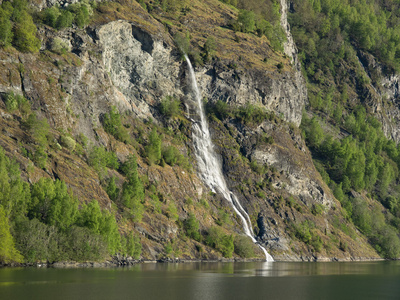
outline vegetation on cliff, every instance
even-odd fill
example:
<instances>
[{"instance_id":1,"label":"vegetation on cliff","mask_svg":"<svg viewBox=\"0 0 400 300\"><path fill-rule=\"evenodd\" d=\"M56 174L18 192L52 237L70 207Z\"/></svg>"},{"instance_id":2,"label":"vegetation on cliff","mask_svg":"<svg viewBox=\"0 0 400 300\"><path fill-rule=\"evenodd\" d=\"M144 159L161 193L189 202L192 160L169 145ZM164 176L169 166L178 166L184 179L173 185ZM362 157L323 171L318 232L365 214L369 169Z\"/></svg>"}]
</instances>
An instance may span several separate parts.
<instances>
[{"instance_id":1,"label":"vegetation on cliff","mask_svg":"<svg viewBox=\"0 0 400 300\"><path fill-rule=\"evenodd\" d=\"M397 9L398 4L392 2L370 1L294 1L293 5L294 11L290 17L294 39L299 49L299 55L308 84L309 96L308 114L304 115L302 125L307 142L314 155L315 162L325 180L343 206L347 215L370 240L384 257L397 258L400 254L400 242L398 238L400 218L398 207L398 191L400 158L397 144L383 134L382 125L373 114L371 105L365 100L369 97L368 86L378 84L382 74L374 73L368 74L359 59L364 51L373 55L385 71L386 76L399 69L398 55L400 47L398 20ZM351 191L361 192L359 197L349 197ZM387 208L383 215L379 202ZM369 201L365 198L374 199Z\"/></svg>"},{"instance_id":2,"label":"vegetation on cliff","mask_svg":"<svg viewBox=\"0 0 400 300\"><path fill-rule=\"evenodd\" d=\"M98 42L99 26L114 20L128 20L134 37L140 40L143 57L151 57L156 39L162 39L164 50L176 47L188 54L196 66L201 66L216 78L223 71L238 82L261 77L291 78L293 71L289 58L282 52L286 36L280 22L280 3L275 0L251 1L234 0L182 1L172 0L152 1L80 2L63 7L55 6L38 10L23 0L2 1L0 9L0 58L8 75L0 78L1 90L0 182L0 262L26 262L68 260L103 260L117 253L138 258L154 259L177 258L263 257L262 251L241 233L242 228L233 211L220 196L207 190L196 175L190 124L182 91L166 95L155 82L146 81L145 110L124 96L118 97L119 103L107 103L115 91L111 70L104 71L104 52ZM212 128L216 150L221 155L227 182L243 203L249 213L255 235L277 255L311 259L319 256L336 257L374 257L376 253L356 228L360 229L383 257L399 257L399 239L400 209L398 188L400 153L395 143L384 136L380 123L363 100L370 80L357 59L356 51L365 51L376 56L387 72L398 70L398 53L396 4L355 1L294 1L291 22L309 91L309 110L303 114L302 132L280 114L267 110L262 104L248 103L240 105L219 99L205 99L208 116ZM83 90L80 113L71 106L74 84ZM321 176L315 171L304 140L313 153L314 162ZM262 87L256 86L260 98L267 92ZM179 62L178 52L171 51L174 62ZM93 82L101 82L105 87L92 88ZM175 73L184 76L184 66ZM141 77L134 71L128 77ZM155 101L149 95L157 94Z\"/></svg>"}]
</instances>

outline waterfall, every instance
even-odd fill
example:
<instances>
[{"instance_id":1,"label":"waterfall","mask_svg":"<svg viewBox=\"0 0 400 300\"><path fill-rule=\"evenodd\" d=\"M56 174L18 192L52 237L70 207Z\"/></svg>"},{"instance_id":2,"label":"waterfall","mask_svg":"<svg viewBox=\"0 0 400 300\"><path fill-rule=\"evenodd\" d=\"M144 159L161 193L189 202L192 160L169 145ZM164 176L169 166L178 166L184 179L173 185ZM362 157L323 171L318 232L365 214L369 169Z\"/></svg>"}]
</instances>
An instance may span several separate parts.
<instances>
[{"instance_id":1,"label":"waterfall","mask_svg":"<svg viewBox=\"0 0 400 300\"><path fill-rule=\"evenodd\" d=\"M272 257L256 240L251 230L251 222L249 216L240 204L239 200L228 188L222 172L222 167L214 151L209 129L204 112L202 101L200 93L195 76L194 70L188 57L185 54L185 58L188 66L191 83L195 99L194 107L195 107L199 120L193 122L193 137L195 152L200 172L200 176L206 184L211 188L213 192L220 192L224 197L232 206L235 212L240 218L242 222L245 234L251 238L253 242L257 244L263 251L266 257L266 261L270 262L274 261Z\"/></svg>"}]
</instances>

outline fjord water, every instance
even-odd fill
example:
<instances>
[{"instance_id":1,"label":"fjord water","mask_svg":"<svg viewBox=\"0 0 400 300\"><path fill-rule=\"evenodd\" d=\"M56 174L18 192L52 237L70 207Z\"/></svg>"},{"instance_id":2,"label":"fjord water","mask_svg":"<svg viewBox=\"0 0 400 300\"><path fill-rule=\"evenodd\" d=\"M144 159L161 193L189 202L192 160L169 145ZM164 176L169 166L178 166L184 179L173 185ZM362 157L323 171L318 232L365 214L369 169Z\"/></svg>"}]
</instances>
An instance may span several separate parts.
<instances>
[{"instance_id":1,"label":"fjord water","mask_svg":"<svg viewBox=\"0 0 400 300\"><path fill-rule=\"evenodd\" d=\"M191 85L195 99L193 107L198 118L193 124L193 137L195 152L201 177L206 184L215 192L221 193L224 197L232 206L235 212L240 218L242 222L245 234L251 238L254 243L257 243L250 229L252 228L250 219L247 213L243 208L238 199L228 188L224 178L221 165L214 150L213 144L204 111L200 92L196 80L194 71L189 59L185 54L185 58L188 65ZM273 260L272 256L267 252L265 248L258 244L260 248L264 253L266 257L266 261L272 262Z\"/></svg>"},{"instance_id":2,"label":"fjord water","mask_svg":"<svg viewBox=\"0 0 400 300\"><path fill-rule=\"evenodd\" d=\"M219 263L141 264L128 268L102 269L70 269L4 268L0 269L0 299L14 300L27 299L34 300L38 299L71 300L135 299L156 300L167 299L286 299L306 300L319 299L364 299L400 299L400 262L396 262L328 263L287 263L279 262Z\"/></svg>"}]
</instances>

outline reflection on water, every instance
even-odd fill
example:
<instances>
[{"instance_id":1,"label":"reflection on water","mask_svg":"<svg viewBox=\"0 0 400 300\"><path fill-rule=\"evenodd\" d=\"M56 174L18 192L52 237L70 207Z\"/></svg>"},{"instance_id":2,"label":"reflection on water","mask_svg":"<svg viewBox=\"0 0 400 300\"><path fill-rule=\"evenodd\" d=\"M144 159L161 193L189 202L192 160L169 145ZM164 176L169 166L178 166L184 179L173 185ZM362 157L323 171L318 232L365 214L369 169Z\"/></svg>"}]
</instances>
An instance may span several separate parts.
<instances>
[{"instance_id":1,"label":"reflection on water","mask_svg":"<svg viewBox=\"0 0 400 300\"><path fill-rule=\"evenodd\" d=\"M329 263L286 263L250 262L246 263L195 263L173 264L142 264L127 268L103 269L37 269L33 268L19 269L0 269L0 299L83 299L87 300L94 299L209 299L356 299L400 299L400 262Z\"/></svg>"}]
</instances>

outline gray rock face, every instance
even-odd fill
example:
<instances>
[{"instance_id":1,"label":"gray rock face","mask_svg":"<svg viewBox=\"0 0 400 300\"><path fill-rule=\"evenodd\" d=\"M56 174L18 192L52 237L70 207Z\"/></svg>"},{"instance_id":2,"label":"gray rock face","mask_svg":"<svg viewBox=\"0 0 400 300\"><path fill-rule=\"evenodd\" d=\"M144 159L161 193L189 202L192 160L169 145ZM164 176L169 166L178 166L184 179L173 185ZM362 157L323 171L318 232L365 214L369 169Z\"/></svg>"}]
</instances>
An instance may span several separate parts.
<instances>
[{"instance_id":1,"label":"gray rock face","mask_svg":"<svg viewBox=\"0 0 400 300\"><path fill-rule=\"evenodd\" d=\"M285 32L287 40L284 44L284 51L286 55L290 57L293 66L294 72L294 81L299 91L299 95L304 104L307 100L307 91L304 78L301 71L301 64L299 60L297 55L298 51L295 44L290 30L290 26L287 19L288 9L287 0L280 0L281 6L281 25ZM301 118L300 121L297 125L301 124Z\"/></svg>"},{"instance_id":2,"label":"gray rock face","mask_svg":"<svg viewBox=\"0 0 400 300\"><path fill-rule=\"evenodd\" d=\"M286 234L280 230L279 231L278 221L272 218L267 218L264 214L260 213L257 220L257 224L260 229L258 236L259 241L270 249L276 252L285 251L289 250L289 241L285 238Z\"/></svg>"},{"instance_id":3,"label":"gray rock face","mask_svg":"<svg viewBox=\"0 0 400 300\"><path fill-rule=\"evenodd\" d=\"M287 121L299 126L301 122L302 110L304 106L306 97L303 86L296 82L295 72L287 72L283 74L273 74L263 71L255 69L251 69L245 72L239 72L216 65L211 69L203 68L196 73L197 79L203 93L203 96L212 101L221 100L239 106L249 103L263 106L281 116Z\"/></svg>"},{"instance_id":4,"label":"gray rock face","mask_svg":"<svg viewBox=\"0 0 400 300\"><path fill-rule=\"evenodd\" d=\"M151 110L165 95L175 95L179 97L185 95L187 82L181 82L181 74L186 72L186 67L178 58L171 47L164 42L146 33L136 26L125 21L116 21L103 26L97 31L99 42L103 49L102 57L105 67L110 73L113 82L125 97L131 108L139 116L147 118L151 116ZM251 69L244 72L238 72L220 64L216 63L197 70L196 75L203 96L211 101L222 100L235 105L241 105L248 103L263 105L268 109L283 117L287 121L299 125L306 97L305 87L302 81L298 79L297 71L287 72L278 75L255 69Z\"/></svg>"},{"instance_id":5,"label":"gray rock face","mask_svg":"<svg viewBox=\"0 0 400 300\"><path fill-rule=\"evenodd\" d=\"M396 143L400 143L400 86L400 76L396 74L389 77L385 77L381 80L381 84L380 88L381 92L381 97L393 105L390 109L380 106L377 107L377 111L379 115L381 115L382 128L386 136L393 139Z\"/></svg>"},{"instance_id":6,"label":"gray rock face","mask_svg":"<svg viewBox=\"0 0 400 300\"><path fill-rule=\"evenodd\" d=\"M274 187L278 189L282 189L286 191L291 195L298 196L300 200L308 206L318 203L323 205L329 209L332 205L334 200L332 195L326 192L321 180L317 180L318 174L314 167L311 159L304 143L299 136L293 133L282 132L282 129L277 129L267 122L261 124L254 134L260 134L264 131L274 135L276 144L263 146L253 146L251 141L246 141L244 136L242 144L249 148L248 156L252 162L254 159L258 164L271 166L275 168L282 174L284 174L285 180L275 182Z\"/></svg>"},{"instance_id":7,"label":"gray rock face","mask_svg":"<svg viewBox=\"0 0 400 300\"><path fill-rule=\"evenodd\" d=\"M68 5L76 3L82 1L80 0L41 0L37 1L33 1L29 4L36 8L40 10L47 8L49 8L56 5L60 7L67 7ZM102 2L102 0L94 0L97 2ZM1 0L0 3L1 5Z\"/></svg>"},{"instance_id":8,"label":"gray rock face","mask_svg":"<svg viewBox=\"0 0 400 300\"><path fill-rule=\"evenodd\" d=\"M97 36L102 47L102 59L105 67L109 73L114 84L119 90L125 98L126 103L125 107L130 109L140 117L147 119L151 116L151 107L157 105L162 98L167 95L182 94L179 88L179 70L180 64L172 54L172 49L166 47L162 41L158 41L141 29L125 21L116 21L103 26L97 31Z\"/></svg>"}]
</instances>

